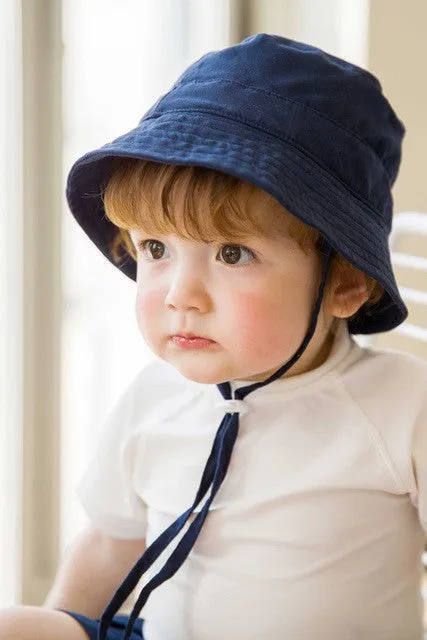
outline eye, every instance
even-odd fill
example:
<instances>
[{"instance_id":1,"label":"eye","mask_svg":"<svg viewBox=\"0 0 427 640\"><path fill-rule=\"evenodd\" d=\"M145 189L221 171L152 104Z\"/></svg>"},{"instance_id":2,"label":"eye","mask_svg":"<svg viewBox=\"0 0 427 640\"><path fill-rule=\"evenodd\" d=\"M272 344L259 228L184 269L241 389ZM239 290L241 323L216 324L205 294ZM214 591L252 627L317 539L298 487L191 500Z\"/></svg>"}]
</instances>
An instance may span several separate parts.
<instances>
[{"instance_id":1,"label":"eye","mask_svg":"<svg viewBox=\"0 0 427 640\"><path fill-rule=\"evenodd\" d=\"M239 245L224 245L220 250L218 255L223 256L226 260L228 264L236 265L243 252L247 252L249 254L254 258L254 254L251 250L246 247ZM244 266L249 263L245 262L239 266Z\"/></svg>"},{"instance_id":2,"label":"eye","mask_svg":"<svg viewBox=\"0 0 427 640\"><path fill-rule=\"evenodd\" d=\"M226 244L222 246L217 256L221 256L225 264L232 266L239 266L243 267L248 265L255 257L254 253L249 248L239 245ZM164 257L163 255L166 245L160 241L153 239L148 239L146 240L142 240L137 243L138 252L142 252L146 256L149 261L158 261ZM250 254L250 259L238 265L243 253ZM147 251L149 251L149 255L147 257Z\"/></svg>"},{"instance_id":3,"label":"eye","mask_svg":"<svg viewBox=\"0 0 427 640\"><path fill-rule=\"evenodd\" d=\"M145 254L147 247L150 252L152 258L155 262L161 257L162 249L165 245L161 242L157 240L150 239L148 240L143 240L137 243L138 252L139 251Z\"/></svg>"}]
</instances>

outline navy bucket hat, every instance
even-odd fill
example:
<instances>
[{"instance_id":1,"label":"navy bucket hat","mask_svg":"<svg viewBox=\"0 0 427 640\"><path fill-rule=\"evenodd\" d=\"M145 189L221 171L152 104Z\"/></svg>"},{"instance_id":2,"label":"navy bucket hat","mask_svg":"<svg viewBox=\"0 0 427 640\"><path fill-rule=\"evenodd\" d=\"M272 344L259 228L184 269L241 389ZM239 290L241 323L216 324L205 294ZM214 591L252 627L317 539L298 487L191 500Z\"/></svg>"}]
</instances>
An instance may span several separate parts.
<instances>
[{"instance_id":1,"label":"navy bucket hat","mask_svg":"<svg viewBox=\"0 0 427 640\"><path fill-rule=\"evenodd\" d=\"M349 324L350 333L368 334L391 330L406 319L407 309L400 296L392 269L388 240L392 222L393 203L391 189L398 172L405 129L382 92L380 83L371 73L312 46L275 35L256 34L231 47L209 53L191 65L142 118L136 128L78 159L69 172L66 193L70 209L78 223L106 257L130 278L136 280L136 263L124 250L119 264L114 262L110 249L117 228L106 218L101 194L108 181L115 157L129 157L180 165L196 165L218 170L256 185L274 197L291 213L320 232L334 249L356 267L379 282L386 293L375 307L363 308Z\"/></svg>"}]
</instances>

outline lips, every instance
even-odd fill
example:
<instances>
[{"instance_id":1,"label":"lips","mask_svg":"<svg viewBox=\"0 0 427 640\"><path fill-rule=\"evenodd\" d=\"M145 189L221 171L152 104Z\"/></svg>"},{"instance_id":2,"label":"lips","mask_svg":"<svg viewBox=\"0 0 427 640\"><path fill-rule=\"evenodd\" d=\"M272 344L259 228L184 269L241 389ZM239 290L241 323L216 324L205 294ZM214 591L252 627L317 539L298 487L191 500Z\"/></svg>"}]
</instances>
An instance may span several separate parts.
<instances>
[{"instance_id":1,"label":"lips","mask_svg":"<svg viewBox=\"0 0 427 640\"><path fill-rule=\"evenodd\" d=\"M169 337L174 338L183 338L189 340L206 340L214 343L215 341L208 337L204 335L192 334L194 333L186 332L180 332Z\"/></svg>"},{"instance_id":2,"label":"lips","mask_svg":"<svg viewBox=\"0 0 427 640\"><path fill-rule=\"evenodd\" d=\"M209 340L211 339L205 336L198 335L187 333L181 333L179 334L174 334L173 338L174 337L180 337L188 339L204 339Z\"/></svg>"}]
</instances>

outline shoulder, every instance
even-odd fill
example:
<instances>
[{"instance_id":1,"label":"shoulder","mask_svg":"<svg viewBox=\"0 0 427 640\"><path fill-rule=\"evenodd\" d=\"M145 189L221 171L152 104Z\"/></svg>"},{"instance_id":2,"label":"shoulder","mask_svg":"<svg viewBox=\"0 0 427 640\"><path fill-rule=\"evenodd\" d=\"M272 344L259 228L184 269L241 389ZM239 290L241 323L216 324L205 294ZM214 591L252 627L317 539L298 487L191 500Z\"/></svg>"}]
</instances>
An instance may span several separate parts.
<instances>
[{"instance_id":1,"label":"shoulder","mask_svg":"<svg viewBox=\"0 0 427 640\"><path fill-rule=\"evenodd\" d=\"M427 361L405 352L361 347L357 356L350 367L341 373L341 379L348 401L357 407L359 415L363 415L369 426L370 439L387 463L388 469L395 469L394 474L403 489L412 494L416 491L415 480L413 474L412 461L414 437L420 423L427 427L425 418L427 409Z\"/></svg>"},{"instance_id":2,"label":"shoulder","mask_svg":"<svg viewBox=\"0 0 427 640\"><path fill-rule=\"evenodd\" d=\"M340 376L348 400L354 403L375 428L384 441L394 441L396 446L406 447L411 442L414 430L427 409L427 361L405 352L372 348L360 347L355 360Z\"/></svg>"},{"instance_id":3,"label":"shoulder","mask_svg":"<svg viewBox=\"0 0 427 640\"><path fill-rule=\"evenodd\" d=\"M342 375L345 386L360 398L369 397L373 400L386 401L391 405L397 405L403 401L406 405L410 404L413 408L427 403L427 361L412 354L402 351L387 349L380 349L369 347L358 347L358 357L353 363Z\"/></svg>"}]
</instances>

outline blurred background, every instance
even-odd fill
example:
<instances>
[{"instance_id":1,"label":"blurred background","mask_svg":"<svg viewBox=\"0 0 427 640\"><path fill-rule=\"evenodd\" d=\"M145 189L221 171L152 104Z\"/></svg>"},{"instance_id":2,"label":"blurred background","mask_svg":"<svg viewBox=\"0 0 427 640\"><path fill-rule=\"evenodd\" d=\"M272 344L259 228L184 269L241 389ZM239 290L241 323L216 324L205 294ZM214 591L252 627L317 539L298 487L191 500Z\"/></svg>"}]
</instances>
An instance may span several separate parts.
<instances>
[{"instance_id":1,"label":"blurred background","mask_svg":"<svg viewBox=\"0 0 427 640\"><path fill-rule=\"evenodd\" d=\"M66 175L75 159L134 127L143 114L189 64L208 51L233 44L256 32L275 33L307 42L364 67L379 77L383 90L407 128L401 169L394 190L395 216L405 212L427 212L427 182L423 176L427 132L427 82L425 78L427 6L425 0L163 0L1 0L0 7L0 293L2 299L0 318L0 608L16 603L41 604L49 591L61 554L87 520L74 494L74 487L87 464L98 433L118 397L141 368L154 357L139 335L134 314L134 284L115 269L83 234L68 211L64 195ZM398 237L399 251L413 254L411 272L402 257L398 280L411 297L411 310L420 319L408 330L376 337L378 343L413 351L427 358L426 276L427 237L411 224Z\"/></svg>"}]
</instances>

